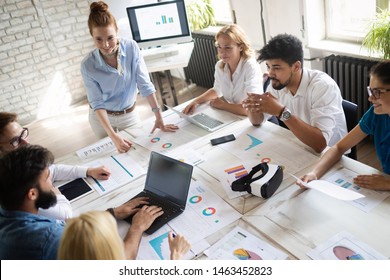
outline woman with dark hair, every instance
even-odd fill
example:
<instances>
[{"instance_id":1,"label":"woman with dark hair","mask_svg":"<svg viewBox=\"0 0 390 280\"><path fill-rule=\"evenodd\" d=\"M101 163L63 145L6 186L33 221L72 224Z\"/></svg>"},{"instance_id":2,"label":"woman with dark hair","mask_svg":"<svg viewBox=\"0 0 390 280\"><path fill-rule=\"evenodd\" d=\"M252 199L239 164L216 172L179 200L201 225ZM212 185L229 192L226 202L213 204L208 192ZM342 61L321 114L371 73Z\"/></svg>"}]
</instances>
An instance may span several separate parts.
<instances>
[{"instance_id":1,"label":"woman with dark hair","mask_svg":"<svg viewBox=\"0 0 390 280\"><path fill-rule=\"evenodd\" d=\"M370 85L367 89L369 100L373 105L364 115L357 126L352 130L342 139L328 150L321 158L312 171L301 178L305 183L319 178L337 162L345 152L363 140L368 135L373 135L377 154L382 165L383 170L386 174L390 174L390 59L379 63L373 66L370 72ZM354 180L354 184L364 188L376 190L390 190L390 177L386 175L371 174L369 175L358 175Z\"/></svg>"}]
</instances>

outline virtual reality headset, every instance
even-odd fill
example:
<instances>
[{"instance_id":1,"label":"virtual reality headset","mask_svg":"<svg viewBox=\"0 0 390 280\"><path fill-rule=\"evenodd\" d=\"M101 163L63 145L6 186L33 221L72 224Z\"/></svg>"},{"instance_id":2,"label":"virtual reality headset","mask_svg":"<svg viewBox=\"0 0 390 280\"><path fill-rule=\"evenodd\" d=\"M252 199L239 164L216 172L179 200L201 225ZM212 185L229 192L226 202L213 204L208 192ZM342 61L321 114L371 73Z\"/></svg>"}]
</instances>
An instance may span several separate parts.
<instances>
[{"instance_id":1,"label":"virtual reality headset","mask_svg":"<svg viewBox=\"0 0 390 280\"><path fill-rule=\"evenodd\" d=\"M283 179L283 170L281 166L270 164L265 163L261 163L252 168L250 173L238 179L232 183L231 187L233 191L246 191L254 195L264 198L268 198L273 195L280 185ZM256 176L261 170L261 174Z\"/></svg>"}]
</instances>

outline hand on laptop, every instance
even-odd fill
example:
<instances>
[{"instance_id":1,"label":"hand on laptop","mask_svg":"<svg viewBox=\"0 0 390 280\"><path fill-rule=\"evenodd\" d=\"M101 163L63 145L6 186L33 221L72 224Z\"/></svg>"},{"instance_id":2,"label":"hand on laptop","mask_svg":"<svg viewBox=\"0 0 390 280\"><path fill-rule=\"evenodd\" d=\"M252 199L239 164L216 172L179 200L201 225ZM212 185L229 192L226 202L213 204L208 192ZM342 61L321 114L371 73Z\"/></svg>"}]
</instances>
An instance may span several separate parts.
<instances>
[{"instance_id":1,"label":"hand on laptop","mask_svg":"<svg viewBox=\"0 0 390 280\"><path fill-rule=\"evenodd\" d=\"M144 231L148 229L152 224L156 218L157 218L163 214L162 208L157 206L152 205L152 206L145 205L140 209L138 211L134 216L132 220L131 228L135 228Z\"/></svg>"},{"instance_id":2,"label":"hand on laptop","mask_svg":"<svg viewBox=\"0 0 390 280\"><path fill-rule=\"evenodd\" d=\"M168 239L170 251L170 256L171 260L177 260L182 258L184 254L188 252L190 250L191 246L191 245L187 239L183 236L182 235L178 235L174 236L173 232L169 232Z\"/></svg>"},{"instance_id":3,"label":"hand on laptop","mask_svg":"<svg viewBox=\"0 0 390 280\"><path fill-rule=\"evenodd\" d=\"M197 106L198 107L199 105L195 100L193 101L183 109L182 113L187 114L185 115L190 115L194 113Z\"/></svg>"},{"instance_id":4,"label":"hand on laptop","mask_svg":"<svg viewBox=\"0 0 390 280\"><path fill-rule=\"evenodd\" d=\"M124 219L135 213L140 210L140 208L144 205L149 205L148 198L144 197L139 197L137 198L132 199L118 207L114 208L115 217L118 219Z\"/></svg>"}]
</instances>

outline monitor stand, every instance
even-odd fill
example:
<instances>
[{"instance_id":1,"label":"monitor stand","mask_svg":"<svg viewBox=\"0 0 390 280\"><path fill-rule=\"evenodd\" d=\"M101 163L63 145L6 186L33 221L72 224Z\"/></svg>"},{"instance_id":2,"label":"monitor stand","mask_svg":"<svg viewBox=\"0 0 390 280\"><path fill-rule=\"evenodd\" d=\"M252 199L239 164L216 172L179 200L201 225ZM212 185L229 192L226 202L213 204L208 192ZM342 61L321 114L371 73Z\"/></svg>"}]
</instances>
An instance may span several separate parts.
<instances>
[{"instance_id":1,"label":"monitor stand","mask_svg":"<svg viewBox=\"0 0 390 280\"><path fill-rule=\"evenodd\" d=\"M146 49L142 49L141 52L145 61L157 60L177 55L179 54L179 48L177 44L173 45L167 45L156 47Z\"/></svg>"}]
</instances>

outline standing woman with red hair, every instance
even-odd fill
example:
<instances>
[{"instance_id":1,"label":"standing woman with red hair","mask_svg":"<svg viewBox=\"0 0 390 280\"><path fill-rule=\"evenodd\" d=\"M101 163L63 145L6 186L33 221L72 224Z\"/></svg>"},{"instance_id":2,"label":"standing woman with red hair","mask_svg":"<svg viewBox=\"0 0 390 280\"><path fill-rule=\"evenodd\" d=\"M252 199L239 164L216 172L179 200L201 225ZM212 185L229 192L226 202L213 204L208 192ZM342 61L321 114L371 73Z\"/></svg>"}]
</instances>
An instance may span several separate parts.
<instances>
[{"instance_id":1,"label":"standing woman with red hair","mask_svg":"<svg viewBox=\"0 0 390 280\"><path fill-rule=\"evenodd\" d=\"M128 39L121 39L117 38L118 27L115 19L108 9L108 5L102 1L91 3L88 24L89 30L95 44L96 48L85 57L81 64L81 72L87 92L88 101L90 106L89 121L93 131L98 138L102 138L108 135L113 141L119 152L127 152L131 146L131 142L119 135L118 131L128 127L140 125L139 113L135 110L135 106L138 90L142 96L147 99L150 106L155 115L156 120L151 132L158 128L164 131L174 132L178 127L171 124L165 125L155 95L156 90L151 82L146 66L138 46L135 41Z\"/></svg>"}]
</instances>

